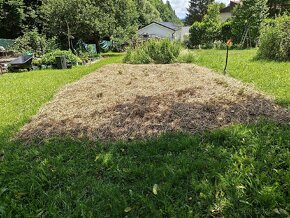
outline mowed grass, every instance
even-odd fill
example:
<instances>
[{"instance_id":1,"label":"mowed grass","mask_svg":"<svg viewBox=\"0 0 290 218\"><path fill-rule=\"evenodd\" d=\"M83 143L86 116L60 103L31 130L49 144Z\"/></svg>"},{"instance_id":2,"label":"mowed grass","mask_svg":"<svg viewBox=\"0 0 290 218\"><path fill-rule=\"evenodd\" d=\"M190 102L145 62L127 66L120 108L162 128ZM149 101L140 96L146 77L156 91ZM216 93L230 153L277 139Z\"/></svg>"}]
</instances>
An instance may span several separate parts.
<instances>
[{"instance_id":1,"label":"mowed grass","mask_svg":"<svg viewBox=\"0 0 290 218\"><path fill-rule=\"evenodd\" d=\"M72 71L43 71L19 74L13 74L0 77L1 91L12 93L0 99L10 107L0 109L1 118L0 127L0 217L150 217L287 217L290 212L289 198L290 172L290 125L264 121L251 125L237 125L213 131L191 135L179 133L169 133L157 138L129 142L97 143L60 138L29 145L9 140L13 135L30 117L36 113L40 106L49 101L57 90L66 83L71 82L107 63L120 62L121 57L113 57L90 67L76 68ZM25 101L30 102L28 107L20 113L19 109L25 107ZM6 85L9 80L14 86ZM250 51L236 51L241 53ZM1 117L5 113L6 118Z\"/></svg>"},{"instance_id":2,"label":"mowed grass","mask_svg":"<svg viewBox=\"0 0 290 218\"><path fill-rule=\"evenodd\" d=\"M10 137L11 133L17 130L33 115L35 115L41 106L49 101L57 91L60 88L66 84L79 80L83 76L96 70L106 64L122 62L123 55L112 55L92 65L76 67L70 70L45 70L17 73L11 73L0 76L0 139Z\"/></svg>"},{"instance_id":3,"label":"mowed grass","mask_svg":"<svg viewBox=\"0 0 290 218\"><path fill-rule=\"evenodd\" d=\"M289 212L289 156L289 126L267 123L262 123L254 126L237 126L209 133L193 135L177 134L168 134L159 138L128 143L120 143L103 144L80 141L57 139L48 142L27 146L19 144L12 144L4 149L4 159L0 165L1 180L0 199L1 204L0 211L4 217L110 217L212 217L286 217Z\"/></svg>"},{"instance_id":4,"label":"mowed grass","mask_svg":"<svg viewBox=\"0 0 290 218\"><path fill-rule=\"evenodd\" d=\"M229 58L228 67L227 71L229 75L242 81L246 83L252 84L259 90L275 98L278 103L290 108L290 62L279 62L263 60L255 60L257 49L253 49L249 50L229 50ZM225 64L226 50L196 50L195 52L196 56L195 61L196 64L208 67L218 72L223 72Z\"/></svg>"}]
</instances>

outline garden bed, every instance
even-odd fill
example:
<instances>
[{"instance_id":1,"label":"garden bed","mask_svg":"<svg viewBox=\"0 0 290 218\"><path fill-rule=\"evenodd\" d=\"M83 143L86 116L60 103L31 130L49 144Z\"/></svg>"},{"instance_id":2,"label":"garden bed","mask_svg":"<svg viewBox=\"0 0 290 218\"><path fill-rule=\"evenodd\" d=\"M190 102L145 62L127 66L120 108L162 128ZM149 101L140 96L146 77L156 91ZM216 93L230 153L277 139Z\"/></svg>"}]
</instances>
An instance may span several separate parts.
<instances>
[{"instance_id":1,"label":"garden bed","mask_svg":"<svg viewBox=\"0 0 290 218\"><path fill-rule=\"evenodd\" d=\"M290 111L275 104L270 98L255 91L251 88L234 79L216 74L208 69L190 64L156 65L114 65L106 66L98 71L85 77L76 83L67 86L60 91L50 103L43 107L35 117L21 131L17 136L21 139L27 141L62 136L67 136L75 138L87 138L91 140L125 140L158 135L170 131L179 131L193 133L218 128L232 124L241 123L256 123L261 117L282 122L290 122Z\"/></svg>"}]
</instances>

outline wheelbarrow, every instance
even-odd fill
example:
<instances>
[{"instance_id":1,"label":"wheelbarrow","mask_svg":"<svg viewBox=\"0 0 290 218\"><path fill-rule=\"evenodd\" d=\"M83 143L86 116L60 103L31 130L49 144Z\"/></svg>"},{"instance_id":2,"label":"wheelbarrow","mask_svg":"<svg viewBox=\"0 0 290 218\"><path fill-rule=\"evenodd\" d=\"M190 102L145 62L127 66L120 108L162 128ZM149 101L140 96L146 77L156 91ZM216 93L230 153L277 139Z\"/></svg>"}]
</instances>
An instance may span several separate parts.
<instances>
[{"instance_id":1,"label":"wheelbarrow","mask_svg":"<svg viewBox=\"0 0 290 218\"><path fill-rule=\"evenodd\" d=\"M27 69L29 71L32 69L32 65L33 55L23 55L25 56L21 56L17 58L9 63L9 67L8 69L13 72L19 70L23 69Z\"/></svg>"}]
</instances>

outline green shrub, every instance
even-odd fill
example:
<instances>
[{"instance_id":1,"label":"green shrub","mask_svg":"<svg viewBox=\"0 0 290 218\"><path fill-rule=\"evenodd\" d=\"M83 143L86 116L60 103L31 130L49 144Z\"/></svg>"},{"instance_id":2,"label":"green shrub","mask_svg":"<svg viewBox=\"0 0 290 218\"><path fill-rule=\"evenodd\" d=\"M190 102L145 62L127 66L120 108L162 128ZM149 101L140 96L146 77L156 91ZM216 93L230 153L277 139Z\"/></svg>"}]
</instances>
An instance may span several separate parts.
<instances>
[{"instance_id":1,"label":"green shrub","mask_svg":"<svg viewBox=\"0 0 290 218\"><path fill-rule=\"evenodd\" d=\"M47 65L51 65L55 64L55 58L59 56L65 56L68 62L70 62L74 65L78 64L76 63L81 63L82 61L79 57L75 55L70 51L59 50L55 50L55 51L45 54L41 59L39 63L42 64Z\"/></svg>"},{"instance_id":2,"label":"green shrub","mask_svg":"<svg viewBox=\"0 0 290 218\"><path fill-rule=\"evenodd\" d=\"M32 63L33 65L40 66L42 65L41 59L39 58L33 58Z\"/></svg>"},{"instance_id":3,"label":"green shrub","mask_svg":"<svg viewBox=\"0 0 290 218\"><path fill-rule=\"evenodd\" d=\"M38 56L51 51L57 48L56 40L55 38L47 39L46 36L42 35L38 33L37 29L33 29L33 30L25 32L24 35L16 39L14 44L11 48L11 50L12 50L19 53L33 53Z\"/></svg>"},{"instance_id":4,"label":"green shrub","mask_svg":"<svg viewBox=\"0 0 290 218\"><path fill-rule=\"evenodd\" d=\"M89 60L89 53L88 52L78 51L78 53L77 54L80 59L86 62L90 61Z\"/></svg>"},{"instance_id":5,"label":"green shrub","mask_svg":"<svg viewBox=\"0 0 290 218\"><path fill-rule=\"evenodd\" d=\"M155 40L152 39L143 43L143 44L134 49L129 49L124 59L125 64L126 63L137 64L147 64L151 63L160 64L166 64L173 63L179 55L182 47L180 42L171 42L169 39Z\"/></svg>"},{"instance_id":6,"label":"green shrub","mask_svg":"<svg viewBox=\"0 0 290 218\"><path fill-rule=\"evenodd\" d=\"M221 34L220 39L224 42L225 42L229 39L232 39L233 38L232 29L232 21L225 21L227 22L223 22L221 26Z\"/></svg>"},{"instance_id":7,"label":"green shrub","mask_svg":"<svg viewBox=\"0 0 290 218\"><path fill-rule=\"evenodd\" d=\"M127 53L123 61L126 63L135 64L148 64L154 62L150 57L149 54L148 50L146 46L143 45L139 47L134 49L130 48L127 52Z\"/></svg>"},{"instance_id":8,"label":"green shrub","mask_svg":"<svg viewBox=\"0 0 290 218\"><path fill-rule=\"evenodd\" d=\"M281 61L289 61L290 59L290 16L289 16L283 15L285 16L278 17L275 19L267 19L263 24L261 29L260 44L258 52L257 57L263 59L269 59Z\"/></svg>"},{"instance_id":9,"label":"green shrub","mask_svg":"<svg viewBox=\"0 0 290 218\"><path fill-rule=\"evenodd\" d=\"M177 60L178 63L193 63L195 60L195 55L193 51L187 50L183 50L178 57Z\"/></svg>"},{"instance_id":10,"label":"green shrub","mask_svg":"<svg viewBox=\"0 0 290 218\"><path fill-rule=\"evenodd\" d=\"M216 49L221 49L222 50L227 49L227 44L223 41L215 41L213 44L213 48Z\"/></svg>"},{"instance_id":11,"label":"green shrub","mask_svg":"<svg viewBox=\"0 0 290 218\"><path fill-rule=\"evenodd\" d=\"M159 64L168 64L173 62L178 56L180 52L181 47L179 43L173 42L168 41L170 40L162 40L158 41L149 41L149 42L147 46L150 58L156 63Z\"/></svg>"}]
</instances>

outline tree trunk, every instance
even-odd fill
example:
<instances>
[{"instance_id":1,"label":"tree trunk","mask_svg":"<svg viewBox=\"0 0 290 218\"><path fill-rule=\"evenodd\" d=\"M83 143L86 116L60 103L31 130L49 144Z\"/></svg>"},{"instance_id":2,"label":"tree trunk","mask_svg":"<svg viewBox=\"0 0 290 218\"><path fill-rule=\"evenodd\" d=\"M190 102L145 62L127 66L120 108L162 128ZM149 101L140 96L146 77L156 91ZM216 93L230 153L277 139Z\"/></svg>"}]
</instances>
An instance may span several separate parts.
<instances>
[{"instance_id":1,"label":"tree trunk","mask_svg":"<svg viewBox=\"0 0 290 218\"><path fill-rule=\"evenodd\" d=\"M100 37L97 37L95 41L96 41L96 50L99 55L101 52L100 41Z\"/></svg>"},{"instance_id":2,"label":"tree trunk","mask_svg":"<svg viewBox=\"0 0 290 218\"><path fill-rule=\"evenodd\" d=\"M71 37L70 32L70 28L68 22L66 22L67 26L67 33L68 47L70 51L71 49L71 44L70 39Z\"/></svg>"}]
</instances>

